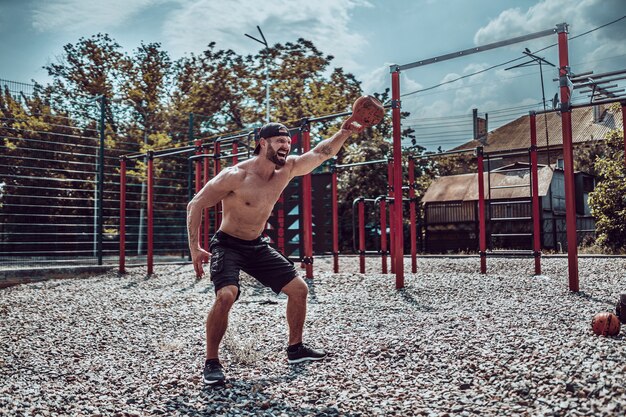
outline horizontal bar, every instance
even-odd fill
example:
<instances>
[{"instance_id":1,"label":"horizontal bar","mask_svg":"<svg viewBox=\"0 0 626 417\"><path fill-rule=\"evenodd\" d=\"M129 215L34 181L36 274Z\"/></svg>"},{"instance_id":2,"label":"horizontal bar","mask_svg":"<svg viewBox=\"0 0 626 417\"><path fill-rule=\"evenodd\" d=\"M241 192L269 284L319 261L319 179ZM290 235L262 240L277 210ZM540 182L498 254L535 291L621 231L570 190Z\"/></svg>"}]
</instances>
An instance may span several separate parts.
<instances>
[{"instance_id":1,"label":"horizontal bar","mask_svg":"<svg viewBox=\"0 0 626 417\"><path fill-rule=\"evenodd\" d=\"M409 156L409 158L418 159L429 159L432 157L434 157L452 155L467 153L471 152L476 153L476 149L472 149L467 149L455 151L449 151L437 153L432 153L423 155L415 156Z\"/></svg>"},{"instance_id":2,"label":"horizontal bar","mask_svg":"<svg viewBox=\"0 0 626 417\"><path fill-rule=\"evenodd\" d=\"M615 97L616 98L604 99L591 102L593 103L575 104L571 104L571 109L581 108L585 108L597 105L605 104L620 103L626 103L626 95L623 96ZM537 110L532 112L537 115L542 114L547 114L555 112L559 112L561 111L558 107L557 109Z\"/></svg>"},{"instance_id":3,"label":"horizontal bar","mask_svg":"<svg viewBox=\"0 0 626 417\"><path fill-rule=\"evenodd\" d=\"M530 257L535 255L536 254L532 251L487 251L487 256L519 256L526 256Z\"/></svg>"},{"instance_id":4,"label":"horizontal bar","mask_svg":"<svg viewBox=\"0 0 626 417\"><path fill-rule=\"evenodd\" d=\"M96 184L97 182L98 181L92 180L83 180L79 179L61 178L41 177L14 175L9 176L12 178L33 179L50 181L63 182L79 182L83 183ZM7 185L8 188L11 185Z\"/></svg>"},{"instance_id":5,"label":"horizontal bar","mask_svg":"<svg viewBox=\"0 0 626 417\"><path fill-rule=\"evenodd\" d=\"M608 92L610 93L612 91L607 91L607 89L614 88L618 87L618 84L613 84L611 85L598 87L600 88L597 90L591 89L580 91L581 94L592 93L604 94L604 93Z\"/></svg>"},{"instance_id":6,"label":"horizontal bar","mask_svg":"<svg viewBox=\"0 0 626 417\"><path fill-rule=\"evenodd\" d=\"M489 44L455 52L403 65L391 65L392 72L404 70L439 62L464 56L513 44L550 35L557 33L557 28L550 29L521 36L502 41L496 42Z\"/></svg>"},{"instance_id":7,"label":"horizontal bar","mask_svg":"<svg viewBox=\"0 0 626 417\"><path fill-rule=\"evenodd\" d=\"M34 170L52 172L68 173L83 174L88 174L95 175L97 171L85 171L73 170L57 168L45 168L33 166L22 166L24 165L18 167L22 170ZM14 165L10 165L0 164L0 167L15 168L17 167ZM54 162L63 162L65 161L58 160ZM47 177L41 177L44 178L49 178ZM11 176L11 174L8 175Z\"/></svg>"},{"instance_id":8,"label":"horizontal bar","mask_svg":"<svg viewBox=\"0 0 626 417\"><path fill-rule=\"evenodd\" d=\"M600 84L626 79L626 75L621 75L623 76L611 78L603 80L597 80L599 81L594 80L584 83L574 85L573 88L574 90L592 86L597 86L602 89L606 88L610 88L607 86L602 86L598 84Z\"/></svg>"},{"instance_id":9,"label":"horizontal bar","mask_svg":"<svg viewBox=\"0 0 626 417\"><path fill-rule=\"evenodd\" d=\"M509 233L511 234L503 233L500 233L496 234L491 234L492 237L524 237L533 236L533 234L531 233Z\"/></svg>"},{"instance_id":10,"label":"horizontal bar","mask_svg":"<svg viewBox=\"0 0 626 417\"><path fill-rule=\"evenodd\" d=\"M246 152L240 152L236 154L232 154L220 156L217 157L218 160L234 158L234 157L247 156L249 155L249 152L245 151Z\"/></svg>"},{"instance_id":11,"label":"horizontal bar","mask_svg":"<svg viewBox=\"0 0 626 417\"><path fill-rule=\"evenodd\" d=\"M3 129L7 129L16 130L27 132L32 132L36 134L45 135L52 135L56 136L69 138L74 139L84 139L99 140L99 136L91 136L93 137L78 135L74 135L62 133L51 131L40 131L32 129L18 128L16 127L4 126ZM97 146L80 145L89 148L97 148ZM28 139L26 138L20 138L23 139Z\"/></svg>"},{"instance_id":12,"label":"horizontal bar","mask_svg":"<svg viewBox=\"0 0 626 417\"><path fill-rule=\"evenodd\" d=\"M159 154L155 154L154 153L153 158L161 158L176 155L193 151L193 148L189 149L183 149L166 153Z\"/></svg>"},{"instance_id":13,"label":"horizontal bar","mask_svg":"<svg viewBox=\"0 0 626 417\"><path fill-rule=\"evenodd\" d=\"M615 98L599 100L592 103L582 104L572 104L571 107L572 109L577 108L583 108L601 104L623 103L626 103L626 96L621 96Z\"/></svg>"},{"instance_id":14,"label":"horizontal bar","mask_svg":"<svg viewBox=\"0 0 626 417\"><path fill-rule=\"evenodd\" d=\"M28 151L34 151L35 153L39 153L43 152L56 154L59 155L68 155L74 157L78 157L95 158L98 156L95 154L88 154L67 152L51 149L30 148L26 147L17 146L17 149ZM20 140L20 138L13 138L0 135L0 139ZM107 156L105 152L105 159L117 160L120 158L113 156ZM10 149L9 147L4 145L0 145L0 148L5 148ZM49 145L50 145L50 142L41 141ZM106 148L105 150L111 152L111 149ZM70 144L62 144L66 146ZM111 164L106 166L112 166Z\"/></svg>"},{"instance_id":15,"label":"horizontal bar","mask_svg":"<svg viewBox=\"0 0 626 417\"><path fill-rule=\"evenodd\" d=\"M503 154L495 153L489 154L485 154L486 158L490 160L491 161L497 160L509 157L526 156L528 156L530 150L526 149L524 150L520 150L519 152L501 153Z\"/></svg>"},{"instance_id":16,"label":"horizontal bar","mask_svg":"<svg viewBox=\"0 0 626 417\"><path fill-rule=\"evenodd\" d=\"M344 112L327 115L317 117L307 118L308 122L320 122L340 117L344 117L352 115L352 111L346 111L348 112Z\"/></svg>"},{"instance_id":17,"label":"horizontal bar","mask_svg":"<svg viewBox=\"0 0 626 417\"><path fill-rule=\"evenodd\" d=\"M215 155L212 153L208 154L199 154L193 155L188 158L189 160L193 161L197 159L214 158Z\"/></svg>"},{"instance_id":18,"label":"horizontal bar","mask_svg":"<svg viewBox=\"0 0 626 417\"><path fill-rule=\"evenodd\" d=\"M80 130L84 131L88 131L95 132L96 136L100 132L96 129L80 127L76 126L56 124L45 121L42 123L44 123L48 126L67 128ZM25 122L29 122L32 120L27 119L0 117L0 120L8 121ZM59 117L52 115L47 114L44 116ZM97 136L93 139L98 139ZM36 115L31 114L32 117Z\"/></svg>"},{"instance_id":19,"label":"horizontal bar","mask_svg":"<svg viewBox=\"0 0 626 417\"><path fill-rule=\"evenodd\" d=\"M490 172L496 174L500 173L504 173L520 171L530 171L531 169L530 165L529 167L523 168L516 168L508 169L510 168L493 170Z\"/></svg>"},{"instance_id":20,"label":"horizontal bar","mask_svg":"<svg viewBox=\"0 0 626 417\"><path fill-rule=\"evenodd\" d=\"M383 163L388 163L388 159L380 159L382 160L378 160L359 162L355 163L343 164L336 165L333 167L337 169L341 168L344 168L356 166L360 166L376 164Z\"/></svg>"},{"instance_id":21,"label":"horizontal bar","mask_svg":"<svg viewBox=\"0 0 626 417\"><path fill-rule=\"evenodd\" d=\"M591 95L587 95L587 97L599 97L604 96L607 98L614 98L618 97L614 94L626 91L626 89L621 88L623 89L613 90L608 91L610 90L596 91L595 93Z\"/></svg>"},{"instance_id":22,"label":"horizontal bar","mask_svg":"<svg viewBox=\"0 0 626 417\"><path fill-rule=\"evenodd\" d=\"M532 200L528 199L530 200L521 200L523 201L517 200L513 201L499 202L492 202L489 204L494 205L500 205L519 204L528 204L532 202Z\"/></svg>"},{"instance_id":23,"label":"horizontal bar","mask_svg":"<svg viewBox=\"0 0 626 417\"><path fill-rule=\"evenodd\" d=\"M571 78L571 82L583 81L589 78L593 78L595 79L604 77L609 76L617 75L626 73L626 70L617 70L619 71L614 71L603 73L597 74L593 74L593 72L592 71L575 75ZM553 80L558 82L558 79Z\"/></svg>"},{"instance_id":24,"label":"horizontal bar","mask_svg":"<svg viewBox=\"0 0 626 417\"><path fill-rule=\"evenodd\" d=\"M526 184L522 185L517 185L499 186L493 186L488 189L504 189L517 188L530 187L530 184Z\"/></svg>"},{"instance_id":25,"label":"horizontal bar","mask_svg":"<svg viewBox=\"0 0 626 417\"><path fill-rule=\"evenodd\" d=\"M489 219L492 221L501 221L520 220L532 220L532 217L503 217L493 218L493 217Z\"/></svg>"},{"instance_id":26,"label":"horizontal bar","mask_svg":"<svg viewBox=\"0 0 626 417\"><path fill-rule=\"evenodd\" d=\"M222 143L226 141L234 142L236 138L237 139L247 137L254 134L254 131L247 131L249 132L242 133L238 135L222 137L222 136L218 137L213 141L216 143Z\"/></svg>"}]
</instances>

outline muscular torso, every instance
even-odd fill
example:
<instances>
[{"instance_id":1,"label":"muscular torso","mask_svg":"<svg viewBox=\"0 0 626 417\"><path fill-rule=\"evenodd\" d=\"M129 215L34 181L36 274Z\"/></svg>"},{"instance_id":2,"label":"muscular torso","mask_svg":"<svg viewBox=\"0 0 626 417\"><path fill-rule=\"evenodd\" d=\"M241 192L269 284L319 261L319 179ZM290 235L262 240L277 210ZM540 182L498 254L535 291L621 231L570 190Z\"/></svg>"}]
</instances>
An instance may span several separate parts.
<instances>
[{"instance_id":1,"label":"muscular torso","mask_svg":"<svg viewBox=\"0 0 626 417\"><path fill-rule=\"evenodd\" d=\"M260 236L265 228L268 219L278 198L291 179L290 175L289 162L284 167L277 169L267 179L255 172L253 164L246 164L247 160L238 165L238 169L244 171L243 179L236 189L230 192L222 199L223 211L223 217L220 229L226 233L242 239L251 240Z\"/></svg>"}]
</instances>

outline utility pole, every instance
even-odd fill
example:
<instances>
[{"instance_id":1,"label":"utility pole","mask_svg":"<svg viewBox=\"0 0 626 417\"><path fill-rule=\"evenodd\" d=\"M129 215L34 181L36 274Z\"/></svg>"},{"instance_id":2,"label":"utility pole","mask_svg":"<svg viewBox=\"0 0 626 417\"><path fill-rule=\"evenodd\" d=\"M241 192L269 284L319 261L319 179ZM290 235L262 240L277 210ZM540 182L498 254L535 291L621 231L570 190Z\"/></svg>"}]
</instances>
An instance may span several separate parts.
<instances>
[{"instance_id":1,"label":"utility pole","mask_svg":"<svg viewBox=\"0 0 626 417\"><path fill-rule=\"evenodd\" d=\"M554 67L556 66L542 57L540 57L534 54L527 48L523 52L524 55L528 56L531 60L524 63L513 66L505 69L506 70L522 67L534 65L539 64L542 95L543 110L545 130L546 140L546 147L547 153L548 165L550 165L550 153L547 120L546 103L544 87L544 81L543 77L542 64L545 64Z\"/></svg>"},{"instance_id":2,"label":"utility pole","mask_svg":"<svg viewBox=\"0 0 626 417\"><path fill-rule=\"evenodd\" d=\"M265 71L266 81L265 79L266 87L266 123L270 123L270 104L269 81L269 58L266 58L265 63ZM269 52L269 47L263 33L257 24L257 28L261 36L262 40L260 40L248 34L243 34L246 36L265 46L265 47Z\"/></svg>"}]
</instances>

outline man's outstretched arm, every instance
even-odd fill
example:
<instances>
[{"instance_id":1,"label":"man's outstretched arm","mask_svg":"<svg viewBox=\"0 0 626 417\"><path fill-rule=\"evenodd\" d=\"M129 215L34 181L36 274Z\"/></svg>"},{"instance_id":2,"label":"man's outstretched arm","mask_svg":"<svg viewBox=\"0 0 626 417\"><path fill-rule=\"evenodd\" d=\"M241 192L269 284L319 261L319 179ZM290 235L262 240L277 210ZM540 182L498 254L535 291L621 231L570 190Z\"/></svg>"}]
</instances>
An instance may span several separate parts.
<instances>
[{"instance_id":1,"label":"man's outstretched arm","mask_svg":"<svg viewBox=\"0 0 626 417\"><path fill-rule=\"evenodd\" d=\"M338 132L331 137L319 143L312 149L308 152L302 155L293 157L294 161L292 171L292 176L306 175L325 161L331 158L337 154L347 139L353 134L362 131L363 127L350 124L344 124Z\"/></svg>"}]
</instances>

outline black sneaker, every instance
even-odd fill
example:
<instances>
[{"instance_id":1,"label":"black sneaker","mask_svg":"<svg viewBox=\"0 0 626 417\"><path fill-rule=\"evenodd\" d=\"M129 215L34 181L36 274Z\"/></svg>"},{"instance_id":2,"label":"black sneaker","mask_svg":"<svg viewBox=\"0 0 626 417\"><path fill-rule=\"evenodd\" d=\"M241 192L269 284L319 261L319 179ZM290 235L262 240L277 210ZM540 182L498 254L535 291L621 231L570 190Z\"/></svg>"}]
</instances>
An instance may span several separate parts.
<instances>
[{"instance_id":1,"label":"black sneaker","mask_svg":"<svg viewBox=\"0 0 626 417\"><path fill-rule=\"evenodd\" d=\"M207 359L205 363L203 374L203 379L205 384L212 385L219 385L224 383L225 379L223 368L218 359Z\"/></svg>"},{"instance_id":2,"label":"black sneaker","mask_svg":"<svg viewBox=\"0 0 626 417\"><path fill-rule=\"evenodd\" d=\"M288 359L288 363L293 364L308 361L316 361L324 359L328 354L322 350L316 350L309 347L303 344L299 344L292 347L287 348Z\"/></svg>"}]
</instances>

